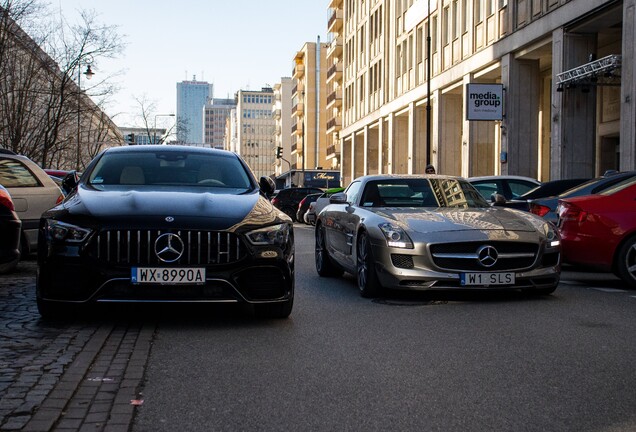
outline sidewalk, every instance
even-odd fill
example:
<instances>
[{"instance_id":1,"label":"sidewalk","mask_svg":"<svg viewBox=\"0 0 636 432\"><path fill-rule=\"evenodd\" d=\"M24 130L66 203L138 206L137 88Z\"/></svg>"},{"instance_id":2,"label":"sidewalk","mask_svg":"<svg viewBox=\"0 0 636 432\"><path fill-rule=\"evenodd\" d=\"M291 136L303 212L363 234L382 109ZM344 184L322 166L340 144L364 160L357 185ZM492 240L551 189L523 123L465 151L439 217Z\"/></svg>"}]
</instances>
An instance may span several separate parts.
<instances>
[{"instance_id":1,"label":"sidewalk","mask_svg":"<svg viewBox=\"0 0 636 432\"><path fill-rule=\"evenodd\" d=\"M124 323L84 320L55 323L41 321L35 303L35 262L29 261L20 263L17 273L0 276L0 424L0 431L129 431L132 424L135 407L143 398L139 393L154 331L154 325L139 323Z\"/></svg>"}]
</instances>

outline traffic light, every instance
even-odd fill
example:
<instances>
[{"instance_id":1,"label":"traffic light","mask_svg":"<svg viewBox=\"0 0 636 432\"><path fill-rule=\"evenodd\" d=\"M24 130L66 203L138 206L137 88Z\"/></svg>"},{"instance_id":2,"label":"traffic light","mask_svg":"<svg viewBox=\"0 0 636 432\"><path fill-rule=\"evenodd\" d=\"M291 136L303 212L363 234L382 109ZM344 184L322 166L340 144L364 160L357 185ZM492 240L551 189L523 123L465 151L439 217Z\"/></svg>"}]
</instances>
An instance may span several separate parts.
<instances>
[{"instance_id":1,"label":"traffic light","mask_svg":"<svg viewBox=\"0 0 636 432\"><path fill-rule=\"evenodd\" d=\"M133 133L131 133L126 135L126 142L130 145L134 145L135 143L135 134Z\"/></svg>"},{"instance_id":2,"label":"traffic light","mask_svg":"<svg viewBox=\"0 0 636 432\"><path fill-rule=\"evenodd\" d=\"M282 154L283 148L281 147L276 147L276 158L278 159L282 158Z\"/></svg>"}]
</instances>

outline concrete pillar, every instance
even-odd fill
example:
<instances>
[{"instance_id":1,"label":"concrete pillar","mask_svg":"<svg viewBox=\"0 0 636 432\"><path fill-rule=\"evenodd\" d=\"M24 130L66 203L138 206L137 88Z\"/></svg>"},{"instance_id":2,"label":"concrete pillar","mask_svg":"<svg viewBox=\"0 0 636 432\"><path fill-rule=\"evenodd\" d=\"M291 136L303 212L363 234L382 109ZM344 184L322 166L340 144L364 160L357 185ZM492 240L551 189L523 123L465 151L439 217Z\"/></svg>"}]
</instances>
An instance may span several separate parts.
<instances>
[{"instance_id":1,"label":"concrete pillar","mask_svg":"<svg viewBox=\"0 0 636 432\"><path fill-rule=\"evenodd\" d=\"M500 174L522 175L538 179L539 131L539 120L541 81L539 60L523 60L515 59L511 53L502 57L501 64L502 82L505 89L505 118L502 123L501 152L507 152L507 162L503 163L497 158L499 164L501 164Z\"/></svg>"},{"instance_id":2,"label":"concrete pillar","mask_svg":"<svg viewBox=\"0 0 636 432\"><path fill-rule=\"evenodd\" d=\"M636 0L623 0L622 53L621 82L621 108L620 141L620 171L636 170L636 108L634 104L636 104L636 48L635 44L636 32Z\"/></svg>"},{"instance_id":3,"label":"concrete pillar","mask_svg":"<svg viewBox=\"0 0 636 432\"><path fill-rule=\"evenodd\" d=\"M395 145L394 135L395 123L395 115L392 111L388 116L388 124L386 141L387 145L387 157L388 155L387 166L388 164L387 174L394 174L393 162L394 158L393 153L393 149Z\"/></svg>"},{"instance_id":4,"label":"concrete pillar","mask_svg":"<svg viewBox=\"0 0 636 432\"><path fill-rule=\"evenodd\" d=\"M462 165L462 137L463 119L464 115L463 110L463 94L461 90L456 93L451 93L441 94L439 133L441 137L439 150L437 153L438 157L437 172L450 175L461 175Z\"/></svg>"},{"instance_id":5,"label":"concrete pillar","mask_svg":"<svg viewBox=\"0 0 636 432\"><path fill-rule=\"evenodd\" d=\"M407 147L407 165L406 169L408 174L412 174L417 171L414 170L415 160L415 140L416 132L415 107L415 102L410 102L408 108L408 122Z\"/></svg>"},{"instance_id":6,"label":"concrete pillar","mask_svg":"<svg viewBox=\"0 0 636 432\"><path fill-rule=\"evenodd\" d=\"M579 88L564 88L562 92L556 92L556 81L553 86L552 145L552 179L583 177L592 177L596 175L595 169L596 147L595 129L596 123L596 92L583 93ZM555 31L553 35L553 76L565 71L589 62L589 55L596 52L596 35L568 34L561 31Z\"/></svg>"}]
</instances>

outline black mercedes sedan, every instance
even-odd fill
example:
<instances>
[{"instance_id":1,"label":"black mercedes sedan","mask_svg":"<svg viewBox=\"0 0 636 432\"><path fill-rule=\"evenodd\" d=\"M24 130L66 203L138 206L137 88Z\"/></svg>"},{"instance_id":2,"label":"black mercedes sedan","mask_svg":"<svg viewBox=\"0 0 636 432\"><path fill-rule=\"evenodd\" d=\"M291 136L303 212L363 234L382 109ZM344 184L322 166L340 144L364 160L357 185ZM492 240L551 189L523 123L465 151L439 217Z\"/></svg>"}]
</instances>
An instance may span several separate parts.
<instances>
[{"instance_id":1,"label":"black mercedes sedan","mask_svg":"<svg viewBox=\"0 0 636 432\"><path fill-rule=\"evenodd\" d=\"M38 248L37 305L43 318L61 318L74 308L100 303L162 303L241 302L253 304L256 316L268 318L287 318L292 310L294 295L294 245L293 224L289 217L272 205L266 195L274 191L274 182L265 176L258 182L245 162L235 153L207 148L163 146L128 146L107 149L94 159L62 203L43 214L40 223Z\"/></svg>"}]
</instances>

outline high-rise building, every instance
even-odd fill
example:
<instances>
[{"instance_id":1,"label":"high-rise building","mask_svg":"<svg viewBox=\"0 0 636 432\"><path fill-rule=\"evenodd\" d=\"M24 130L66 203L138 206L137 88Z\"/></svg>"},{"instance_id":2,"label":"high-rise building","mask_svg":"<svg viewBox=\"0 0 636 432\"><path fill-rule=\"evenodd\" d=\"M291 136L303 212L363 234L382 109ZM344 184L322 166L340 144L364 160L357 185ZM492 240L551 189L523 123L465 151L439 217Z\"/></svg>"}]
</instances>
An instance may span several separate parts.
<instances>
[{"instance_id":1,"label":"high-rise building","mask_svg":"<svg viewBox=\"0 0 636 432\"><path fill-rule=\"evenodd\" d=\"M295 79L296 85L292 90L292 163L296 169L304 172L309 169L324 169L327 163L326 156L327 141L326 136L327 115L326 104L326 91L327 65L326 56L328 44L317 42L307 42L296 54L294 61L294 69L292 78ZM300 185L305 185L303 180Z\"/></svg>"},{"instance_id":2,"label":"high-rise building","mask_svg":"<svg viewBox=\"0 0 636 432\"><path fill-rule=\"evenodd\" d=\"M275 84L273 88L274 92L274 104L272 109L273 117L275 121L275 148L281 148L281 157L276 160L276 164L275 171L278 178L283 172L291 170L291 164L290 160L291 150L292 125L291 110L292 91L294 82L290 77L282 77L280 83Z\"/></svg>"},{"instance_id":3,"label":"high-rise building","mask_svg":"<svg viewBox=\"0 0 636 432\"><path fill-rule=\"evenodd\" d=\"M213 148L223 149L225 140L226 128L226 122L232 111L236 106L236 101L233 99L210 99L206 104L204 110L204 133L203 140L204 144Z\"/></svg>"},{"instance_id":4,"label":"high-rise building","mask_svg":"<svg viewBox=\"0 0 636 432\"><path fill-rule=\"evenodd\" d=\"M269 176L273 174L276 161L275 147L274 143L275 121L272 114L272 109L274 101L274 93L272 88L266 87L259 91L239 90L236 95L237 105L236 113L237 129L236 151L249 165L257 178L264 176Z\"/></svg>"},{"instance_id":5,"label":"high-rise building","mask_svg":"<svg viewBox=\"0 0 636 432\"><path fill-rule=\"evenodd\" d=\"M192 81L184 81L177 84L177 142L185 144L193 144L195 145L204 143L204 109L209 99L213 98L213 85L203 81L197 81L195 75Z\"/></svg>"}]
</instances>

